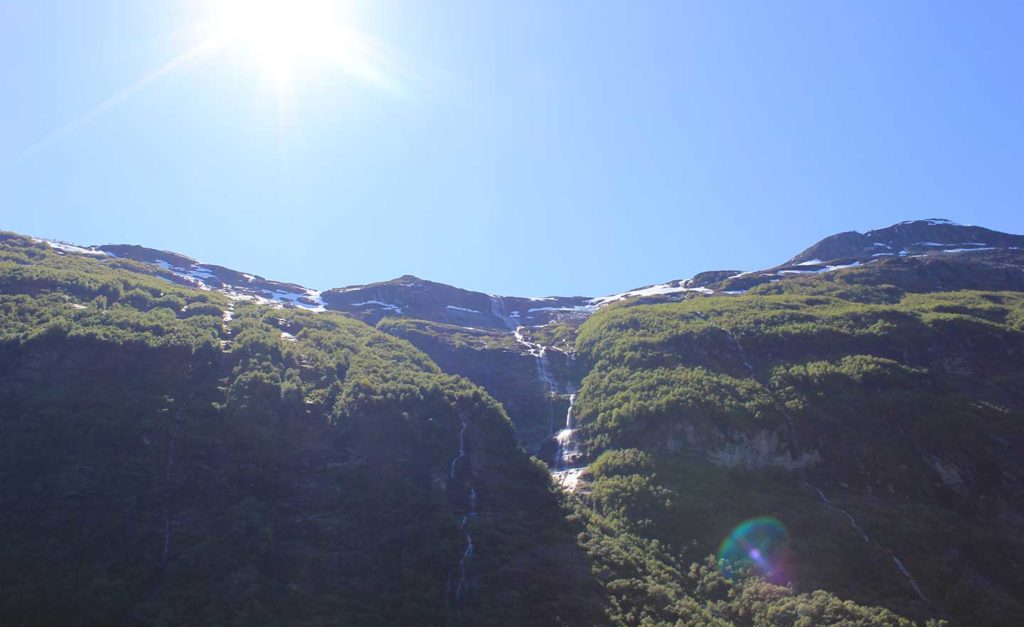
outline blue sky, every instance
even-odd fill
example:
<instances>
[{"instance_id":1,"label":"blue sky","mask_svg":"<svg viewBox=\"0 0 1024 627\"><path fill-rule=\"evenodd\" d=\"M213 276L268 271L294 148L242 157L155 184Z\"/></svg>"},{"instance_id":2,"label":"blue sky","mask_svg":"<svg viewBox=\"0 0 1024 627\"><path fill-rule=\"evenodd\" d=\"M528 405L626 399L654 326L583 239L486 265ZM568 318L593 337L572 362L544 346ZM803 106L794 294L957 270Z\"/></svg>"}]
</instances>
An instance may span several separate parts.
<instances>
[{"instance_id":1,"label":"blue sky","mask_svg":"<svg viewBox=\"0 0 1024 627\"><path fill-rule=\"evenodd\" d=\"M375 65L384 81L371 81L317 58L295 63L286 93L249 52L232 44L196 55L169 69L167 64L202 41L209 0L0 0L0 229L83 243L138 243L321 289L411 274L478 290L518 295L603 294L719 268L750 269L774 265L831 232L874 228L911 218L938 217L1024 234L1024 2L614 2L355 1L340 3L339 20L379 45Z\"/></svg>"}]
</instances>

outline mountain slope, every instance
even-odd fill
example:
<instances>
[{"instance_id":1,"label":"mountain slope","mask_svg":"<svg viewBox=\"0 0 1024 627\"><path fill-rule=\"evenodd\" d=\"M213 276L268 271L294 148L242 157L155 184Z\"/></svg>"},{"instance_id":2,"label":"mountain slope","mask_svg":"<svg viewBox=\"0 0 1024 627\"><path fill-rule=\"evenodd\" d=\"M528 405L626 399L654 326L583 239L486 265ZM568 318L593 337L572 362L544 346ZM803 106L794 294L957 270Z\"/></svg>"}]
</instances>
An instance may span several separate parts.
<instances>
[{"instance_id":1,"label":"mountain slope","mask_svg":"<svg viewBox=\"0 0 1024 627\"><path fill-rule=\"evenodd\" d=\"M904 256L929 252L968 252L997 248L1018 249L1024 246L1024 236L1007 234L981 227L959 225L943 219L930 219L904 222L884 228L872 230L865 233L847 232L828 237L799 254L784 265L795 265L815 260L864 259L887 256Z\"/></svg>"},{"instance_id":2,"label":"mountain slope","mask_svg":"<svg viewBox=\"0 0 1024 627\"><path fill-rule=\"evenodd\" d=\"M3 308L0 414L6 456L0 471L16 488L3 503L14 514L0 526L7 543L0 609L12 623L53 623L72 612L88 623L178 621L183 611L203 622L318 624L342 615L353 624L824 624L905 625L938 617L960 624L1016 624L1024 619L1020 578L1024 388L1024 258L1016 236L931 219L827 238L779 267L754 272L714 271L604 297L504 298L411 277L320 292L137 246L82 247L9 235L0 237L0 302ZM769 514L788 537L783 565L706 560L725 537ZM529 461L519 445L538 455L573 492L559 498L543 465Z\"/></svg>"},{"instance_id":3,"label":"mountain slope","mask_svg":"<svg viewBox=\"0 0 1024 627\"><path fill-rule=\"evenodd\" d=\"M513 428L497 403L467 381L442 374L425 354L348 317L232 301L215 292L180 287L123 269L124 261L60 255L25 238L5 235L0 240L0 444L0 473L6 486L0 500L0 622L7 624L334 624L342 616L347 624L542 624L560 615L564 624L592 624L600 618L600 593L545 473L517 448Z\"/></svg>"},{"instance_id":4,"label":"mountain slope","mask_svg":"<svg viewBox=\"0 0 1024 627\"><path fill-rule=\"evenodd\" d=\"M1020 456L1024 442L1024 293L961 291L914 294L884 283L885 266L868 267L764 285L745 295L698 297L679 303L617 307L599 313L581 327L576 350L590 368L577 399L578 441L592 460L636 450L646 454L657 481L650 489L670 494L671 506L633 514L648 521L643 536L678 549L692 543L710 552L739 520L769 513L789 525L797 589L822 587L862 602L882 605L915 617L944 616L965 624L1014 625L1024 620L1024 582L1016 566L1024 556L1019 530L1024 512L1024 470ZM608 481L592 473L581 489L583 501L598 512L608 508Z\"/></svg>"}]
</instances>

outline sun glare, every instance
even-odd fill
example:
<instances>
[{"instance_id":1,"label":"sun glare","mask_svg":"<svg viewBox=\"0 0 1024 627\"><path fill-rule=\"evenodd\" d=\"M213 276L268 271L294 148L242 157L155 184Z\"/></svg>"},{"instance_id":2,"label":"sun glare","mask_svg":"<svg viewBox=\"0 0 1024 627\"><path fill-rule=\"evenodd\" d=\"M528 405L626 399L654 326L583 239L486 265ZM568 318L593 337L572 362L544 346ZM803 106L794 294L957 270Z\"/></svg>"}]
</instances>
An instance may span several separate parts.
<instances>
[{"instance_id":1,"label":"sun glare","mask_svg":"<svg viewBox=\"0 0 1024 627\"><path fill-rule=\"evenodd\" d=\"M260 70L277 83L289 83L298 70L324 66L338 67L349 73L378 83L386 81L378 67L379 55L367 39L346 22L338 3L327 0L210 0L206 27L209 39L215 47L242 53L251 58Z\"/></svg>"}]
</instances>

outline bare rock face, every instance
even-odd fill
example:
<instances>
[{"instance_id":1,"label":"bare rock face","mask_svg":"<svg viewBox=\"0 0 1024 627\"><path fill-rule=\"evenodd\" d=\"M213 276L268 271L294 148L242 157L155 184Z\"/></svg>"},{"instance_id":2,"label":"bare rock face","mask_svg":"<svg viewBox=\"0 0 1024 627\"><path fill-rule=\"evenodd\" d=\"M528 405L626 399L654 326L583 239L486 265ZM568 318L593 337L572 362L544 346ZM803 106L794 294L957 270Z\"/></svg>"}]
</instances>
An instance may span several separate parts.
<instances>
[{"instance_id":1,"label":"bare rock face","mask_svg":"<svg viewBox=\"0 0 1024 627\"><path fill-rule=\"evenodd\" d=\"M790 444L791 440L784 429L760 429L749 433L719 430L704 435L688 420L681 420L674 425L671 433L664 437L663 448L670 453L689 452L700 454L713 464L726 467L764 468L771 467L794 470L810 467L821 461L821 455L817 449L793 451Z\"/></svg>"}]
</instances>

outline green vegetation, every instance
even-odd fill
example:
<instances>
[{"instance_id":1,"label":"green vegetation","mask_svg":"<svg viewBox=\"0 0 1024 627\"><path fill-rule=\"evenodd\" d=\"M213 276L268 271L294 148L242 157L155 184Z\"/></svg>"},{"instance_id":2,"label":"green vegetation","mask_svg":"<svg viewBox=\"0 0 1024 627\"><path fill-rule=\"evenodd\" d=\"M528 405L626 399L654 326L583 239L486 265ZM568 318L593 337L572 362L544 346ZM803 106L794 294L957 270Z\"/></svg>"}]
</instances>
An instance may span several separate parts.
<instances>
[{"instance_id":1,"label":"green vegetation","mask_svg":"<svg viewBox=\"0 0 1024 627\"><path fill-rule=\"evenodd\" d=\"M527 327L522 330L526 340L548 347L552 347L564 351L570 351L574 349L574 344L577 325L552 320L543 326Z\"/></svg>"},{"instance_id":2,"label":"green vegetation","mask_svg":"<svg viewBox=\"0 0 1024 627\"><path fill-rule=\"evenodd\" d=\"M652 536L652 525L681 514L674 505L683 495L669 490L659 483L654 458L635 449L605 451L591 466L589 490L580 497L576 515L587 527L580 540L595 560L595 573L609 592L608 618L615 624L626 625L749 626L806 626L836 624L866 626L911 626L912 622L885 609L858 605L821 590L798 595L792 587L769 583L748 573L732 580L723 576L712 557L691 562L700 549L691 545L679 551Z\"/></svg>"},{"instance_id":3,"label":"green vegetation","mask_svg":"<svg viewBox=\"0 0 1024 627\"><path fill-rule=\"evenodd\" d=\"M1022 509L1015 481L1024 474L1019 446L1024 440L1024 295L1016 292L909 293L878 283L803 279L759 286L744 296L701 298L661 305L616 304L579 328L576 365L551 350L549 366L560 380L578 380L575 366L589 369L576 403L581 448L593 461L574 497L558 495L543 464L525 455L505 411L517 417L518 439L545 434L552 410L538 381L535 362L508 334L419 320L384 318L376 329L342 315L260 305L174 284L162 270L128 260L65 254L20 236L0 234L0 509L0 623L17 625L202 624L231 625L427 624L678 625L937 625L932 616L961 624L1014 625L1024 621L1023 545L1015 523ZM785 522L791 542L785 581L768 582L749 571L728 579L708 556L738 523L768 515ZM459 527L470 508L470 486L476 494L467 594L460 604L452 591L467 538ZM532 330L531 340L568 349L571 327L552 325ZM928 600L921 600L895 566L894 555L911 571ZM452 469L464 420L466 461Z\"/></svg>"},{"instance_id":4,"label":"green vegetation","mask_svg":"<svg viewBox=\"0 0 1024 627\"><path fill-rule=\"evenodd\" d=\"M131 263L60 254L23 238L5 236L0 246L0 473L5 485L0 504L0 623L22 625L198 624L255 625L544 623L559 615L586 625L600 619L600 594L546 474L517 447L510 422L494 401L468 381L445 374L413 346L343 316L228 301L219 295L183 288L130 269ZM466 542L459 521L467 510L470 481L478 494L477 514L470 523L477 551L468 564L469 592L457 606L451 589ZM468 460L451 479L448 466L458 450L463 417ZM221 320L229 306L234 319Z\"/></svg>"},{"instance_id":5,"label":"green vegetation","mask_svg":"<svg viewBox=\"0 0 1024 627\"><path fill-rule=\"evenodd\" d=\"M628 526L639 546L656 547L677 565L711 552L736 523L756 516L773 515L790 526L796 590L824 589L917 618L945 616L967 624L1013 625L1024 621L1024 579L1013 565L1024 556L1024 544L1005 516L1018 517L1022 504L1013 483L1024 471L1015 443L1024 442L1024 326L1024 293L969 291L909 294L889 285L855 285L829 280L802 279L760 286L746 295L693 298L680 303L614 306L599 312L580 328L576 351L590 366L577 401L581 446L596 458L582 501L584 516ZM623 607L663 589L673 577L633 577L632 591L615 601ZM623 610L626 622L678 620L658 613L661 601ZM894 551L915 577L928 601L922 601L891 560ZM587 546L598 563L610 552L605 542ZM643 468L609 478L607 465ZM845 514L851 514L872 540L866 543ZM816 593L791 603L828 600ZM652 549L635 549L647 556L658 554Z\"/></svg>"}]
</instances>

